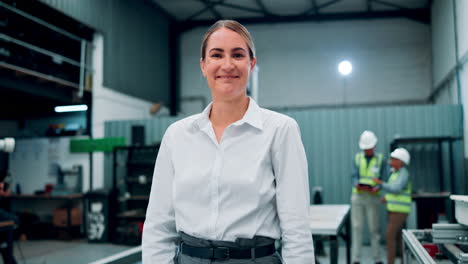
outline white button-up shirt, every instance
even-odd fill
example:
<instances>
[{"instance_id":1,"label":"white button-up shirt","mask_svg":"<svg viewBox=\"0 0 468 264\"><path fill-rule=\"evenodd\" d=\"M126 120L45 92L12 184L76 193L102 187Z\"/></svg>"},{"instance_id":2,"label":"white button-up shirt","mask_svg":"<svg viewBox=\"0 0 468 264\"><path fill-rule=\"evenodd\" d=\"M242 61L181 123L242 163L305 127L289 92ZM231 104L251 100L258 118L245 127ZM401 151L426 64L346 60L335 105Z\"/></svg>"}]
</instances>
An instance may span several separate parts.
<instances>
[{"instance_id":1,"label":"white button-up shirt","mask_svg":"<svg viewBox=\"0 0 468 264\"><path fill-rule=\"evenodd\" d=\"M251 238L255 236L264 236L276 239L282 238L282 255L286 264L303 264L314 263L314 254L311 231L308 222L310 201L307 162L298 126L293 118L261 108L250 98L249 106L243 118L227 127L218 143L209 118L211 104L201 113L176 122L168 128L163 138L156 162L150 196L143 233L142 250L144 264L168 264L173 262L176 251L177 232L182 231L195 237L212 240L234 241L238 238Z\"/></svg>"}]
</instances>

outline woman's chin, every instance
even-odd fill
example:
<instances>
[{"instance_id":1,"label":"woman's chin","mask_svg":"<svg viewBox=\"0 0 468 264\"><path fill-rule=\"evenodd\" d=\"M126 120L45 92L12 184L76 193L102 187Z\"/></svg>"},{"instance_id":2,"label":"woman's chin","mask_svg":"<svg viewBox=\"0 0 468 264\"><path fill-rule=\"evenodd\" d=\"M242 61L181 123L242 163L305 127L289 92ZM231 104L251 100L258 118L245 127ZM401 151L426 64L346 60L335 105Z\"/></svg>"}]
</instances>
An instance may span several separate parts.
<instances>
[{"instance_id":1,"label":"woman's chin","mask_svg":"<svg viewBox=\"0 0 468 264\"><path fill-rule=\"evenodd\" d=\"M243 95L246 95L246 89L232 86L224 86L220 87L217 87L215 90L216 97L217 97L221 99L233 99L239 97Z\"/></svg>"}]
</instances>

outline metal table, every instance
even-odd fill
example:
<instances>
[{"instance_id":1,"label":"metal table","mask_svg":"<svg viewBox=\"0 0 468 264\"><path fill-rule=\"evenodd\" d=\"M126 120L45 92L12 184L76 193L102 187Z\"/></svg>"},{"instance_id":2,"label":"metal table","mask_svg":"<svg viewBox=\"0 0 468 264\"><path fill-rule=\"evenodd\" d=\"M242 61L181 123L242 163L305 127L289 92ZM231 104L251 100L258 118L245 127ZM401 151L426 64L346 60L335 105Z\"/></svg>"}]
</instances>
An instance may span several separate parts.
<instances>
[{"instance_id":1,"label":"metal table","mask_svg":"<svg viewBox=\"0 0 468 264\"><path fill-rule=\"evenodd\" d=\"M313 235L326 236L330 238L330 264L338 264L338 237L341 236L346 242L346 251L347 263L349 264L351 260L350 251L350 218L349 213L350 209L350 205L345 204L329 205L310 205L310 227Z\"/></svg>"}]
</instances>

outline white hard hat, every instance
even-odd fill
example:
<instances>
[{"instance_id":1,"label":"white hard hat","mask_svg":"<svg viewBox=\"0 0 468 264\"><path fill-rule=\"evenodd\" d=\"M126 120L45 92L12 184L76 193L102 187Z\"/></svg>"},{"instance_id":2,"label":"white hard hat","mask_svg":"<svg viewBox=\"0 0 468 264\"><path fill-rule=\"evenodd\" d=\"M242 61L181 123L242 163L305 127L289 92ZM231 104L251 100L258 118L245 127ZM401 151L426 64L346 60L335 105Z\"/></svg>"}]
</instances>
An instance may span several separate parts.
<instances>
[{"instance_id":1,"label":"white hard hat","mask_svg":"<svg viewBox=\"0 0 468 264\"><path fill-rule=\"evenodd\" d=\"M408 151L404 148L397 148L392 152L390 156L393 158L399 159L407 165L409 165L410 161L410 155Z\"/></svg>"},{"instance_id":2,"label":"white hard hat","mask_svg":"<svg viewBox=\"0 0 468 264\"><path fill-rule=\"evenodd\" d=\"M363 132L360 137L359 144L360 149L365 150L369 149L373 149L376 145L378 140L376 136L372 131L367 130Z\"/></svg>"}]
</instances>

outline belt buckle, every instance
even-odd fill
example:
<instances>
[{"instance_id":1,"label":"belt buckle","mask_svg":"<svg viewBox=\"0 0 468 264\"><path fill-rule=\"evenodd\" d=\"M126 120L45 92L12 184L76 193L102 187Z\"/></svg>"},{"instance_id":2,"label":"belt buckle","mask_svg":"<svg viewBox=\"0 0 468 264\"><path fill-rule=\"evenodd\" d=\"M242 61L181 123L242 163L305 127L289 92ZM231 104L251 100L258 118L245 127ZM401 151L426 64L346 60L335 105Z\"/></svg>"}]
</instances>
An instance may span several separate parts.
<instances>
[{"instance_id":1,"label":"belt buckle","mask_svg":"<svg viewBox=\"0 0 468 264\"><path fill-rule=\"evenodd\" d=\"M217 260L223 261L231 259L230 258L230 248L226 247L215 247L213 251L213 258Z\"/></svg>"}]
</instances>

